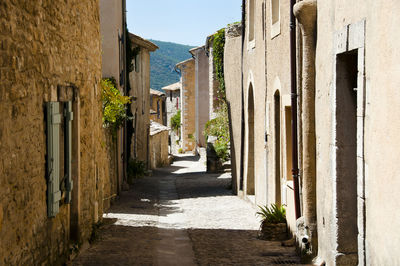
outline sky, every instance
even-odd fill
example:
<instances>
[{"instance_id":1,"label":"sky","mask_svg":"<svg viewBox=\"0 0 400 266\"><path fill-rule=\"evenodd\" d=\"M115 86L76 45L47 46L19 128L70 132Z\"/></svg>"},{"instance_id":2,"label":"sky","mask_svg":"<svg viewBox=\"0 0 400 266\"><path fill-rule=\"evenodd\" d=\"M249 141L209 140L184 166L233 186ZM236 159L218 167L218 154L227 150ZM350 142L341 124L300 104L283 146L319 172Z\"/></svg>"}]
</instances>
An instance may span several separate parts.
<instances>
[{"instance_id":1,"label":"sky","mask_svg":"<svg viewBox=\"0 0 400 266\"><path fill-rule=\"evenodd\" d=\"M241 20L241 0L126 0L127 4L127 22L129 31L146 39L150 39L164 41L173 42L187 45L198 46L204 45L206 37L229 24Z\"/></svg>"}]
</instances>

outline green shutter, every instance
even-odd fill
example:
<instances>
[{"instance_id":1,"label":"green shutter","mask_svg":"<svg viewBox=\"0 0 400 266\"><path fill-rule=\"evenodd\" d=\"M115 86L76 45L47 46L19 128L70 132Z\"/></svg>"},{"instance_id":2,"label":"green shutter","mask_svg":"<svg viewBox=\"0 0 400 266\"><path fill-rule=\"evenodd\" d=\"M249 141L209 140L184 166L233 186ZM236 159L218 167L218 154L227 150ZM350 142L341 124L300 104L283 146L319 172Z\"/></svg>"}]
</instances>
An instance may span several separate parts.
<instances>
[{"instance_id":1,"label":"green shutter","mask_svg":"<svg viewBox=\"0 0 400 266\"><path fill-rule=\"evenodd\" d=\"M58 102L46 102L47 114L47 161L48 165L47 170L47 183L48 181L47 190L47 195L48 217L55 217L59 211L59 202L61 198L60 185L59 187L60 173L60 149L59 145L60 141L60 125L61 121L60 106Z\"/></svg>"},{"instance_id":2,"label":"green shutter","mask_svg":"<svg viewBox=\"0 0 400 266\"><path fill-rule=\"evenodd\" d=\"M73 184L71 173L71 155L72 145L71 141L72 127L73 114L72 109L72 102L70 101L66 103L65 104L65 117L66 125L65 132L66 144L67 144L65 148L66 150L65 155L66 178L66 196L65 201L67 204L71 203L71 198L72 194Z\"/></svg>"}]
</instances>

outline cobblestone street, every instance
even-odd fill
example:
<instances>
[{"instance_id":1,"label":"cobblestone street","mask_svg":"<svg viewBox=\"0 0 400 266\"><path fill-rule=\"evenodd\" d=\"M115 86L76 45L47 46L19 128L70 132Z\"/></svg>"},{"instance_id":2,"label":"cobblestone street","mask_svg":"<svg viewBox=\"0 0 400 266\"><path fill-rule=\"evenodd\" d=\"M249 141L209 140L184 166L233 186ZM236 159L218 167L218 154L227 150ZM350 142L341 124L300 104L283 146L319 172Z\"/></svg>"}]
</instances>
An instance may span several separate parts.
<instances>
[{"instance_id":1,"label":"cobblestone street","mask_svg":"<svg viewBox=\"0 0 400 266\"><path fill-rule=\"evenodd\" d=\"M137 179L130 190L122 194L120 198L104 216L104 224L100 228L97 240L88 248L82 251L70 265L256 265L295 264L300 261L294 252L294 248L282 247L279 242L262 241L257 239L257 231L259 224L255 215L256 209L249 203L231 194L230 185L230 173L218 174L205 174L205 162L194 156L179 156L172 165L154 172L152 177Z\"/></svg>"}]
</instances>

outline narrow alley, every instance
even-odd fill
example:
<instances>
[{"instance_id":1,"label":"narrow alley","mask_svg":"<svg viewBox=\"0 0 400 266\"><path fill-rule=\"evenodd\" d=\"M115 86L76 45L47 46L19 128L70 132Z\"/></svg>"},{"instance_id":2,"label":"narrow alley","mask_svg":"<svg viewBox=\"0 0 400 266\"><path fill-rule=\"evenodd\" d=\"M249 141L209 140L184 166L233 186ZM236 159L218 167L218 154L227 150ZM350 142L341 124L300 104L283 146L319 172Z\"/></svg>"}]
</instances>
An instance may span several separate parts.
<instances>
[{"instance_id":1,"label":"narrow alley","mask_svg":"<svg viewBox=\"0 0 400 266\"><path fill-rule=\"evenodd\" d=\"M198 156L186 155L178 155L172 165L154 171L152 176L136 179L134 185L129 191L123 192L121 196L104 216L103 225L97 230L94 241L90 247L82 251L69 265L263 265L286 264L293 265L299 263L293 247L282 247L279 241L265 241L257 239L257 233L260 224L255 215L256 209L252 204L232 194L230 186L231 182L231 173L211 174L205 172L205 160Z\"/></svg>"}]
</instances>

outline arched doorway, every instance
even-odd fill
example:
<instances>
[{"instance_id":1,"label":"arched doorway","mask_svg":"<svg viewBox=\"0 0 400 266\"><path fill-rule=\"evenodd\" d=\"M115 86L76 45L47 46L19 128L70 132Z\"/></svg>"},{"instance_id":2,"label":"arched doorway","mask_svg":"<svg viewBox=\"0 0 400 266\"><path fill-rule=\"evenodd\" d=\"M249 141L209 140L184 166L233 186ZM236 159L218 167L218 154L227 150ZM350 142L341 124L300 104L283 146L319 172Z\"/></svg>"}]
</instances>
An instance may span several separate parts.
<instances>
[{"instance_id":1,"label":"arched doorway","mask_svg":"<svg viewBox=\"0 0 400 266\"><path fill-rule=\"evenodd\" d=\"M248 132L247 136L248 140L247 169L247 180L246 184L247 186L246 191L247 195L254 195L255 193L255 174L254 163L255 159L254 152L254 97L253 88L252 84L250 84L248 98Z\"/></svg>"}]
</instances>

